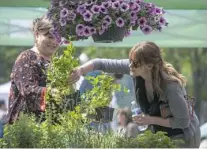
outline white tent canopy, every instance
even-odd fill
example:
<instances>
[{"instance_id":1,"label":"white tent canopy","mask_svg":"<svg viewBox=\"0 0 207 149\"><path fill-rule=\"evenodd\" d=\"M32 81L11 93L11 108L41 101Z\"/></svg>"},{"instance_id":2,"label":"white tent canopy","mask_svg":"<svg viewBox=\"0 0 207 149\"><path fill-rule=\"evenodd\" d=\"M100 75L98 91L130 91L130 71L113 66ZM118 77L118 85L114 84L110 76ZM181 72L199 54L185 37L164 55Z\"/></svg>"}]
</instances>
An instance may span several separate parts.
<instances>
[{"instance_id":1,"label":"white tent canopy","mask_svg":"<svg viewBox=\"0 0 207 149\"><path fill-rule=\"evenodd\" d=\"M8 100L10 89L11 82L6 82L8 83L5 83L1 85L0 86L0 100L4 100L7 106L8 106Z\"/></svg>"},{"instance_id":2,"label":"white tent canopy","mask_svg":"<svg viewBox=\"0 0 207 149\"><path fill-rule=\"evenodd\" d=\"M207 10L166 10L166 17L170 25L166 28L164 28L162 32L155 32L149 35L145 35L139 31L133 32L131 36L125 38L123 42L113 43L106 44L94 43L92 39L75 42L74 43L75 46L83 47L88 46L119 47L131 47L138 42L145 40L152 41L158 44L159 46L164 47L207 47L206 36L207 25L206 24L205 18L207 15ZM33 42L33 37L31 31L31 26L33 18L39 17L46 13L47 9L43 8L32 8L10 7L0 7L0 45L19 46L32 46Z\"/></svg>"}]
</instances>

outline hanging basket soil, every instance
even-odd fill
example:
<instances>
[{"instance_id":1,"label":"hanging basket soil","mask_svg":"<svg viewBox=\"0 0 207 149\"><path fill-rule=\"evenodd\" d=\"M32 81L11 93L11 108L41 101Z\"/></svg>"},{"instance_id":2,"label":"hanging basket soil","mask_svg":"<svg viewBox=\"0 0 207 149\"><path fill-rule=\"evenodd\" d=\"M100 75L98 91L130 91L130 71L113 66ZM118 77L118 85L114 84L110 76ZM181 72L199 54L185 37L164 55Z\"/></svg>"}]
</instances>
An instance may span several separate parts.
<instances>
[{"instance_id":1,"label":"hanging basket soil","mask_svg":"<svg viewBox=\"0 0 207 149\"><path fill-rule=\"evenodd\" d=\"M100 121L101 120L106 122L111 121L112 121L113 117L114 108L108 107L100 107L95 109L97 114L96 119L96 120Z\"/></svg>"},{"instance_id":2,"label":"hanging basket soil","mask_svg":"<svg viewBox=\"0 0 207 149\"><path fill-rule=\"evenodd\" d=\"M106 43L119 42L123 41L123 39L127 30L127 29L123 27L119 27L115 25L112 25L109 29L102 34L101 35L97 34L99 33L92 35L92 37L94 41L94 42L101 43Z\"/></svg>"}]
</instances>

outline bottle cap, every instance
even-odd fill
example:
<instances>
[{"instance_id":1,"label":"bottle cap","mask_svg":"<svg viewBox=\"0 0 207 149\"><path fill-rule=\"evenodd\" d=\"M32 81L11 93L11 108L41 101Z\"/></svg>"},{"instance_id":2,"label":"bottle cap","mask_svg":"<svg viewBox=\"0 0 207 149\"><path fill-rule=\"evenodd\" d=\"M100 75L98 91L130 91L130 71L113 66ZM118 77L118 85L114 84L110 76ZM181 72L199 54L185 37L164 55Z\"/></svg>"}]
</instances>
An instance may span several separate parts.
<instances>
[{"instance_id":1,"label":"bottle cap","mask_svg":"<svg viewBox=\"0 0 207 149\"><path fill-rule=\"evenodd\" d=\"M132 101L131 104L136 104L136 101Z\"/></svg>"}]
</instances>

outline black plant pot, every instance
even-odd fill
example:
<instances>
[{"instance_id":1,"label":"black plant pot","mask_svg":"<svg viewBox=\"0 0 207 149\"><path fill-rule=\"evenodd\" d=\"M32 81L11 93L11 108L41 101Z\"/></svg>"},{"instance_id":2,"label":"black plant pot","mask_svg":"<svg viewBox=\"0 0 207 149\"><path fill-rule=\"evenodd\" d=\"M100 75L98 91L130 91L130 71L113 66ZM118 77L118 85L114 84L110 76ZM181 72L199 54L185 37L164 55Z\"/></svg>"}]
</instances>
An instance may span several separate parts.
<instances>
[{"instance_id":1,"label":"black plant pot","mask_svg":"<svg viewBox=\"0 0 207 149\"><path fill-rule=\"evenodd\" d=\"M96 119L96 120L101 121L107 122L112 121L113 117L114 108L108 107L98 107L100 108L96 108L95 110L97 114Z\"/></svg>"},{"instance_id":2,"label":"black plant pot","mask_svg":"<svg viewBox=\"0 0 207 149\"><path fill-rule=\"evenodd\" d=\"M101 35L97 34L99 33L92 35L93 40L95 41L93 42L102 43L106 43L119 42L123 41L124 35L125 37L126 30L127 29L123 27L119 27L115 25L112 25L110 28Z\"/></svg>"}]
</instances>

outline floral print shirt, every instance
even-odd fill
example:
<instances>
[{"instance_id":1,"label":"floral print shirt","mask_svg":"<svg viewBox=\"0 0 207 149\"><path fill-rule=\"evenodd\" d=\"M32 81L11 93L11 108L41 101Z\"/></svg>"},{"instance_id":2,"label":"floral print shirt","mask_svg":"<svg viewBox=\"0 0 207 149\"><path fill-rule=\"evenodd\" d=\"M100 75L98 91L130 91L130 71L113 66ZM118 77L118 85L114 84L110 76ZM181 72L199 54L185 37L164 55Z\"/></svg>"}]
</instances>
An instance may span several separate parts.
<instances>
[{"instance_id":1,"label":"floral print shirt","mask_svg":"<svg viewBox=\"0 0 207 149\"><path fill-rule=\"evenodd\" d=\"M37 116L45 110L45 104L46 82L46 69L49 63L49 61L47 61L37 53L31 50L26 50L21 53L16 60L11 73L11 85L9 99L9 111L7 115L8 120L7 118L8 123L12 123L19 118L19 114L22 110L23 111L27 113L33 113Z\"/></svg>"}]
</instances>

